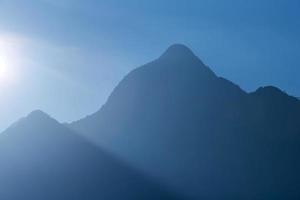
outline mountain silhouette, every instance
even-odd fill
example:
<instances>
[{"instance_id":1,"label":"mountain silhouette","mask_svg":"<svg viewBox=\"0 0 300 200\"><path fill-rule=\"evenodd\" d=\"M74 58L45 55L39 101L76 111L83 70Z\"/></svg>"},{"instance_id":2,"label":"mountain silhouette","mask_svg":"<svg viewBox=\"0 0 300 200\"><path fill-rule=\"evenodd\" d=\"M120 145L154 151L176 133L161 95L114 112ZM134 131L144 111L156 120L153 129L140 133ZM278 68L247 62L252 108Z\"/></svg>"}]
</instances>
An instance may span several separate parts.
<instances>
[{"instance_id":1,"label":"mountain silhouette","mask_svg":"<svg viewBox=\"0 0 300 200\"><path fill-rule=\"evenodd\" d=\"M97 112L67 126L83 135L109 151L121 157L141 170L194 199L300 199L300 101L293 97L272 86L259 88L256 92L248 93L230 81L218 76L197 57L190 49L183 45L178 44L170 46L160 58L130 72L118 85L112 93L104 106Z\"/></svg>"},{"instance_id":2,"label":"mountain silhouette","mask_svg":"<svg viewBox=\"0 0 300 200\"><path fill-rule=\"evenodd\" d=\"M130 200L134 199L138 200L143 199L177 199L158 184L150 180L143 175L108 153L95 146L83 138L59 123L46 114L41 111L35 111L17 122L0 135L0 200L21 200L25 199L36 200L81 200L86 199L90 200L99 199L112 200L121 199Z\"/></svg>"}]
</instances>

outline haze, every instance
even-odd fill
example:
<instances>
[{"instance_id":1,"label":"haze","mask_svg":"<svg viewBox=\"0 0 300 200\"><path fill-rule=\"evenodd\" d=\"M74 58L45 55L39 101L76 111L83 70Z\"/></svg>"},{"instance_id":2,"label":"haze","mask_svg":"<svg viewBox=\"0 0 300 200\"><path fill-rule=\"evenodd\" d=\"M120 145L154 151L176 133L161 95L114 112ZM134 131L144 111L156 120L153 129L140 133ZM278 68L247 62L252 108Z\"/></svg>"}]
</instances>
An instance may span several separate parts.
<instances>
[{"instance_id":1,"label":"haze","mask_svg":"<svg viewBox=\"0 0 300 200\"><path fill-rule=\"evenodd\" d=\"M115 86L130 70L155 58L171 44L176 43L183 43L191 47L196 54L219 75L223 76L233 81L248 91L252 91L262 85L274 85L295 96L300 96L300 82L299 77L300 67L300 21L300 2L296 0L259 0L247 1L231 0L227 1L207 0L175 1L144 1L130 0L126 1L66 0L0 0L0 58L2 67L0 77L0 130L4 129L19 118L36 109L42 109L57 119L62 122L76 120L99 109Z\"/></svg>"}]
</instances>

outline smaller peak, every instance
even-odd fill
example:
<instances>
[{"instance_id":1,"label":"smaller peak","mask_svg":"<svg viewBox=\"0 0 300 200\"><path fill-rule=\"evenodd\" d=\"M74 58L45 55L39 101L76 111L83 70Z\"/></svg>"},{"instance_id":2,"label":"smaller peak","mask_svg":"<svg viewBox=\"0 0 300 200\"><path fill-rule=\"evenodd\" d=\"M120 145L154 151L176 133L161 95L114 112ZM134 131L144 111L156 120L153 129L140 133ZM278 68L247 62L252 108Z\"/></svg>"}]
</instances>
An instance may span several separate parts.
<instances>
[{"instance_id":1,"label":"smaller peak","mask_svg":"<svg viewBox=\"0 0 300 200\"><path fill-rule=\"evenodd\" d=\"M274 101L279 100L284 101L295 102L299 103L299 99L296 97L290 95L285 91L273 86L264 86L266 87L262 87L258 88L255 92L251 93L256 96L268 99L274 102Z\"/></svg>"},{"instance_id":2,"label":"smaller peak","mask_svg":"<svg viewBox=\"0 0 300 200\"><path fill-rule=\"evenodd\" d=\"M41 124L57 122L58 123L55 119L51 118L48 114L40 110L34 110L25 117L20 118L20 119L11 125L7 130L11 128L17 127L21 125L27 124L31 124L32 127L37 126Z\"/></svg>"},{"instance_id":3,"label":"smaller peak","mask_svg":"<svg viewBox=\"0 0 300 200\"><path fill-rule=\"evenodd\" d=\"M253 93L257 95L268 96L272 97L277 96L290 96L284 91L283 91L280 89L274 86L263 86L265 87L260 87Z\"/></svg>"},{"instance_id":4,"label":"smaller peak","mask_svg":"<svg viewBox=\"0 0 300 200\"><path fill-rule=\"evenodd\" d=\"M255 91L257 92L261 92L276 93L286 93L284 92L278 88L274 86L263 86L265 87L260 87Z\"/></svg>"},{"instance_id":5,"label":"smaller peak","mask_svg":"<svg viewBox=\"0 0 300 200\"><path fill-rule=\"evenodd\" d=\"M36 110L32 111L32 112L28 114L27 118L51 118L49 115L41 110Z\"/></svg>"}]
</instances>

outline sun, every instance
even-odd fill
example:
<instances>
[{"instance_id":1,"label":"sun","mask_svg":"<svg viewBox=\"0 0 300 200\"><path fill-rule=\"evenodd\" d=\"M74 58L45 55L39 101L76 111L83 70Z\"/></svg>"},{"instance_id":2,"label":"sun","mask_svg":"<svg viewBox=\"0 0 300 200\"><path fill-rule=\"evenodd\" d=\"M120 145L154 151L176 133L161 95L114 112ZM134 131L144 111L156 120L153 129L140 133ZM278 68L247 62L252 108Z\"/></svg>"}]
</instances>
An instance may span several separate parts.
<instances>
[{"instance_id":1,"label":"sun","mask_svg":"<svg viewBox=\"0 0 300 200\"><path fill-rule=\"evenodd\" d=\"M7 66L3 57L0 56L0 78L1 80L5 79L7 71Z\"/></svg>"},{"instance_id":2,"label":"sun","mask_svg":"<svg viewBox=\"0 0 300 200\"><path fill-rule=\"evenodd\" d=\"M14 53L9 47L9 45L5 45L4 43L0 41L0 86L3 90L3 88L11 87L11 85L15 83L16 79L16 71L17 73L15 62L16 58L18 58L17 54Z\"/></svg>"},{"instance_id":3,"label":"sun","mask_svg":"<svg viewBox=\"0 0 300 200\"><path fill-rule=\"evenodd\" d=\"M15 77L13 71L14 71L5 58L5 57L0 55L0 85L3 86L1 87L10 85L14 81Z\"/></svg>"},{"instance_id":4,"label":"sun","mask_svg":"<svg viewBox=\"0 0 300 200\"><path fill-rule=\"evenodd\" d=\"M0 78L2 81L6 81L11 78L11 74L12 75L10 72L7 60L6 61L5 57L0 55Z\"/></svg>"},{"instance_id":5,"label":"sun","mask_svg":"<svg viewBox=\"0 0 300 200\"><path fill-rule=\"evenodd\" d=\"M23 53L26 48L26 40L19 36L12 35L6 34L0 34L0 92L7 91L13 91L21 83L21 76L25 74L21 73L25 71L25 69L27 61L25 58Z\"/></svg>"}]
</instances>

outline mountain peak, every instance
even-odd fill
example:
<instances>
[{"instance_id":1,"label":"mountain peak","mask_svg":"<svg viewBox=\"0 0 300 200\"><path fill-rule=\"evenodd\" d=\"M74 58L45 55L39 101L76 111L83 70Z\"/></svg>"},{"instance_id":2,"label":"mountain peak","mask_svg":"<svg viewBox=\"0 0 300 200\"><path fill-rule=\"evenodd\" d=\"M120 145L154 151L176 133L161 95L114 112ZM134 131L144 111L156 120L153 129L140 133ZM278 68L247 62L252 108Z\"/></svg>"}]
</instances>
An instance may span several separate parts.
<instances>
[{"instance_id":1,"label":"mountain peak","mask_svg":"<svg viewBox=\"0 0 300 200\"><path fill-rule=\"evenodd\" d=\"M40 110L34 110L26 116L21 118L15 122L9 127L5 131L10 130L19 127L29 127L33 128L58 127L56 126L60 123L54 119L46 113Z\"/></svg>"},{"instance_id":2,"label":"mountain peak","mask_svg":"<svg viewBox=\"0 0 300 200\"><path fill-rule=\"evenodd\" d=\"M170 46L169 46L167 50L166 49L166 53L176 53L176 52L188 54L189 52L189 54L193 54L192 50L190 48L183 44L174 44Z\"/></svg>"},{"instance_id":3,"label":"mountain peak","mask_svg":"<svg viewBox=\"0 0 300 200\"><path fill-rule=\"evenodd\" d=\"M27 118L51 118L49 115L41 110L36 110L32 111L32 112L28 114Z\"/></svg>"},{"instance_id":4,"label":"mountain peak","mask_svg":"<svg viewBox=\"0 0 300 200\"><path fill-rule=\"evenodd\" d=\"M161 58L181 60L184 59L184 60L188 60L192 58L196 58L195 54L193 53L191 49L186 46L182 44L173 44L165 51L161 57Z\"/></svg>"},{"instance_id":5,"label":"mountain peak","mask_svg":"<svg viewBox=\"0 0 300 200\"><path fill-rule=\"evenodd\" d=\"M60 123L54 119L49 115L41 110L34 110L25 117L18 121L21 122L31 123L40 124L44 124L44 123L48 124L50 123L55 124Z\"/></svg>"},{"instance_id":6,"label":"mountain peak","mask_svg":"<svg viewBox=\"0 0 300 200\"><path fill-rule=\"evenodd\" d=\"M257 89L254 93L260 95L275 96L288 96L285 92L276 87L272 86L263 86L265 87L261 87Z\"/></svg>"}]
</instances>

